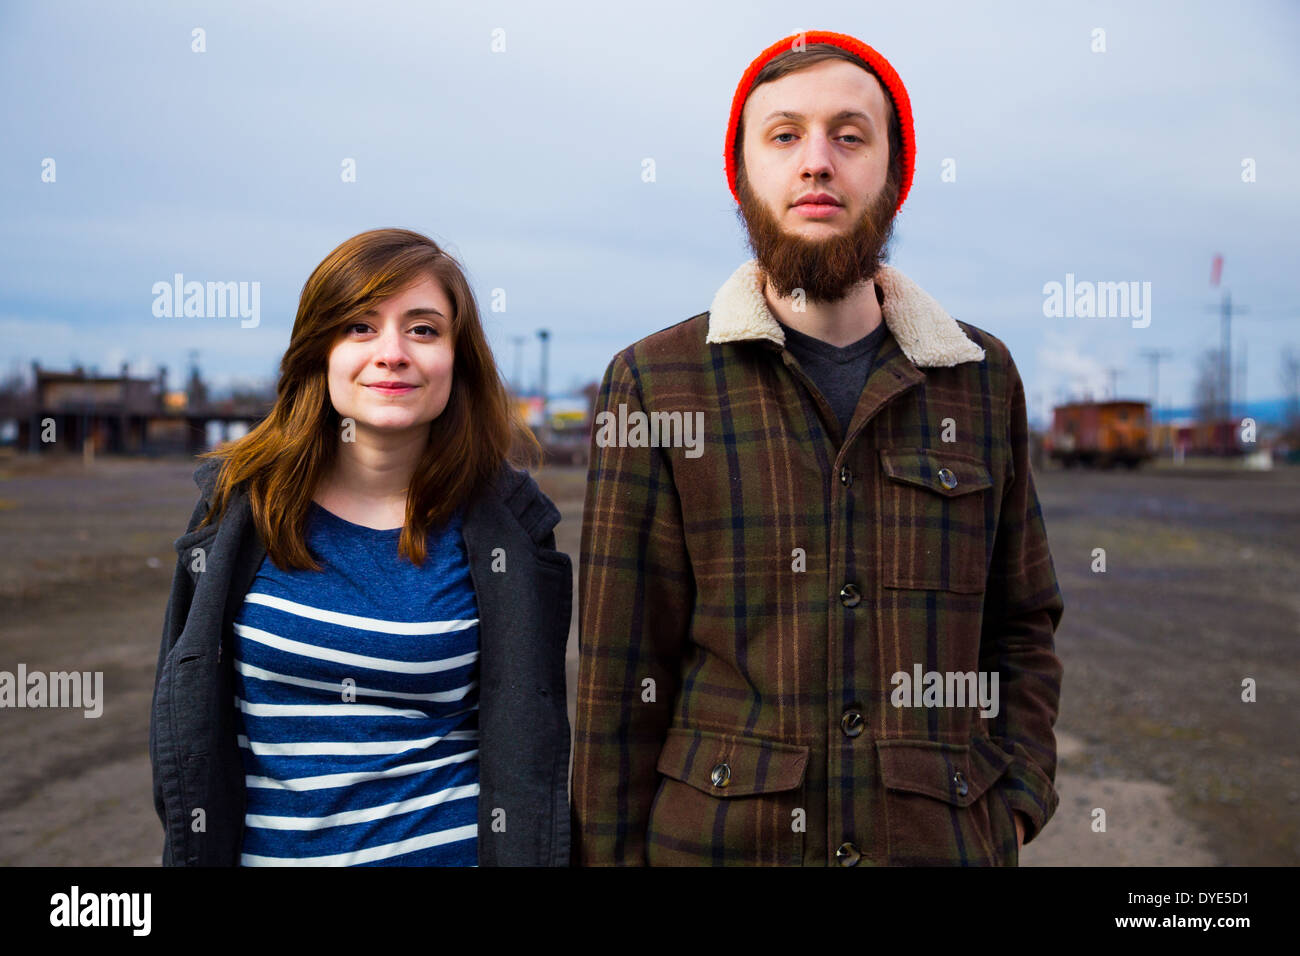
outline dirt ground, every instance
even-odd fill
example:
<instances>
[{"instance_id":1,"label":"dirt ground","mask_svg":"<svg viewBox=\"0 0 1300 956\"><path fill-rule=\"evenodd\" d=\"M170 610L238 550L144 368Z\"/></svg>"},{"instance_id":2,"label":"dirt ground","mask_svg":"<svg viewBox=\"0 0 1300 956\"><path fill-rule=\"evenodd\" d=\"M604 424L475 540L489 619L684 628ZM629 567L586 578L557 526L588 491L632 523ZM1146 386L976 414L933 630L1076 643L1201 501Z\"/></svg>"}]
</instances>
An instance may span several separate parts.
<instances>
[{"instance_id":1,"label":"dirt ground","mask_svg":"<svg viewBox=\"0 0 1300 956\"><path fill-rule=\"evenodd\" d=\"M1155 469L1135 473L1038 471L1036 478L1066 609L1056 640L1065 671L1058 731L1060 808L1041 835L1021 852L1022 865L1293 865L1300 861L1300 774L1294 734L1300 697L1300 496L1300 470L1233 474ZM103 716L87 720L79 710L0 709L0 865L156 865L162 833L152 805L148 747L149 710L161 624L175 556L171 544L183 531L197 495L188 460L42 459L0 456L0 669L103 671L105 700ZM557 531L558 546L577 559L585 472L555 467L537 476L565 516ZM577 664L575 615L569 654L571 714ZM1241 701L1243 679L1257 684L1257 703ZM1092 570L1095 548L1105 548L1106 572ZM1106 832L1093 830L1096 809L1105 810Z\"/></svg>"}]
</instances>

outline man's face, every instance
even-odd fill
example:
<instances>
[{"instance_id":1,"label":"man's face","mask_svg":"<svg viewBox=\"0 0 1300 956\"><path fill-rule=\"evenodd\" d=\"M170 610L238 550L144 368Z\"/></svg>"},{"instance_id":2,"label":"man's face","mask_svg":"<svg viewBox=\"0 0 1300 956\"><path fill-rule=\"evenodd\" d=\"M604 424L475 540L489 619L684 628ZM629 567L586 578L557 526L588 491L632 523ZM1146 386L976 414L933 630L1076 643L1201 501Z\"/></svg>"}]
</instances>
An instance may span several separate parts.
<instances>
[{"instance_id":1,"label":"man's face","mask_svg":"<svg viewBox=\"0 0 1300 956\"><path fill-rule=\"evenodd\" d=\"M813 301L837 301L863 280L872 278L884 259L892 230L899 185L888 183L889 153L885 94L877 78L854 64L832 59L757 87L746 101L738 187L741 214L756 258L777 294L788 297L797 288Z\"/></svg>"}]
</instances>

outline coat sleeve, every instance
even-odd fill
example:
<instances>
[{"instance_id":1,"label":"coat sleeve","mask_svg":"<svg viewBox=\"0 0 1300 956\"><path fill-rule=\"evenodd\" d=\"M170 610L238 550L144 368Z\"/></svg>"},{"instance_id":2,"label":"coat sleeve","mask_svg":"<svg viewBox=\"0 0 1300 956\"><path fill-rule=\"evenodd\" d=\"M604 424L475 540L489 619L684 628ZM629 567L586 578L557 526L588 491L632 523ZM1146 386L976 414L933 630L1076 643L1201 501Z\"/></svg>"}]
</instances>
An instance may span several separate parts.
<instances>
[{"instance_id":1,"label":"coat sleeve","mask_svg":"<svg viewBox=\"0 0 1300 956\"><path fill-rule=\"evenodd\" d=\"M581 544L579 638L580 655L572 797L574 865L646 865L647 823L659 783L656 767L681 681L681 661L694 603L694 588L684 537L681 503L664 449L651 447L620 447L603 440L600 424L613 415L615 432L620 404L630 414L644 410L640 382L627 352L615 357L607 368L596 405Z\"/></svg>"},{"instance_id":2,"label":"coat sleeve","mask_svg":"<svg viewBox=\"0 0 1300 956\"><path fill-rule=\"evenodd\" d=\"M159 731L158 692L168 654L183 630L193 596L193 582L185 567L186 555L177 555L168 601L165 611L159 653L156 667L155 686L152 695L149 740L154 807L163 826L164 842L161 857L162 865L172 865L172 848L166 813L165 780L168 776L168 769L163 767L158 742ZM192 515L186 533L192 532L207 510L207 502L201 498Z\"/></svg>"},{"instance_id":3,"label":"coat sleeve","mask_svg":"<svg viewBox=\"0 0 1300 956\"><path fill-rule=\"evenodd\" d=\"M1012 809L1028 818L1023 842L1029 843L1052 816L1060 800L1054 785L1056 765L1056 743L1053 729L1058 713L1063 666L1055 653L1054 636L1064 609L1029 460L1029 437L1024 392L1020 376L1009 354L1007 432L1014 473L1006 484L988 580L981 638L981 669L999 672L1000 709L990 728L991 737L1014 758L1006 774L998 784Z\"/></svg>"}]
</instances>

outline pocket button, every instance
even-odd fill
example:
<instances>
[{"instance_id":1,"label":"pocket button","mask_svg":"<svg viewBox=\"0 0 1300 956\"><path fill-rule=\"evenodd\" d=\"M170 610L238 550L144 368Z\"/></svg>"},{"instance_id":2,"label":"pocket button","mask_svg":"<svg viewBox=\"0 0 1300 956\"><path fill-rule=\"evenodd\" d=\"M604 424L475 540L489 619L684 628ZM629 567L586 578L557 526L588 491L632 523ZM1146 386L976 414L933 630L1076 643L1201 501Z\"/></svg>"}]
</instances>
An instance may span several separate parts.
<instances>
[{"instance_id":1,"label":"pocket button","mask_svg":"<svg viewBox=\"0 0 1300 956\"><path fill-rule=\"evenodd\" d=\"M956 787L956 792L958 796L966 796L969 791L968 784L963 774L958 770L953 777L953 782Z\"/></svg>"},{"instance_id":2,"label":"pocket button","mask_svg":"<svg viewBox=\"0 0 1300 956\"><path fill-rule=\"evenodd\" d=\"M951 470L945 467L940 469L938 473L939 480L943 487L950 490L956 487L958 483L956 476Z\"/></svg>"},{"instance_id":3,"label":"pocket button","mask_svg":"<svg viewBox=\"0 0 1300 956\"><path fill-rule=\"evenodd\" d=\"M841 866L854 866L860 861L860 853L855 845L850 842L844 842L835 851L836 858Z\"/></svg>"},{"instance_id":4,"label":"pocket button","mask_svg":"<svg viewBox=\"0 0 1300 956\"><path fill-rule=\"evenodd\" d=\"M727 786L730 780L731 773L729 765L724 762L716 765L711 772L711 781L714 786L719 788L723 788Z\"/></svg>"}]
</instances>

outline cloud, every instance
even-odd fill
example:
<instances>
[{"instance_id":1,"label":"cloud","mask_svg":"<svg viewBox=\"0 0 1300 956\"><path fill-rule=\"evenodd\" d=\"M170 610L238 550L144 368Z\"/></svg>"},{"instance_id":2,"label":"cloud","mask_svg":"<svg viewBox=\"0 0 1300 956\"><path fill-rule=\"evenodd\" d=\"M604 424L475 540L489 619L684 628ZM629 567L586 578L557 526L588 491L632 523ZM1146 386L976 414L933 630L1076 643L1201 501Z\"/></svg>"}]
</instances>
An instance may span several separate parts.
<instances>
[{"instance_id":1,"label":"cloud","mask_svg":"<svg viewBox=\"0 0 1300 956\"><path fill-rule=\"evenodd\" d=\"M1044 339L1036 353L1040 385L1046 388L1052 401L1088 397L1101 398L1109 395L1107 362L1082 350L1083 333L1052 331L1044 332Z\"/></svg>"}]
</instances>

